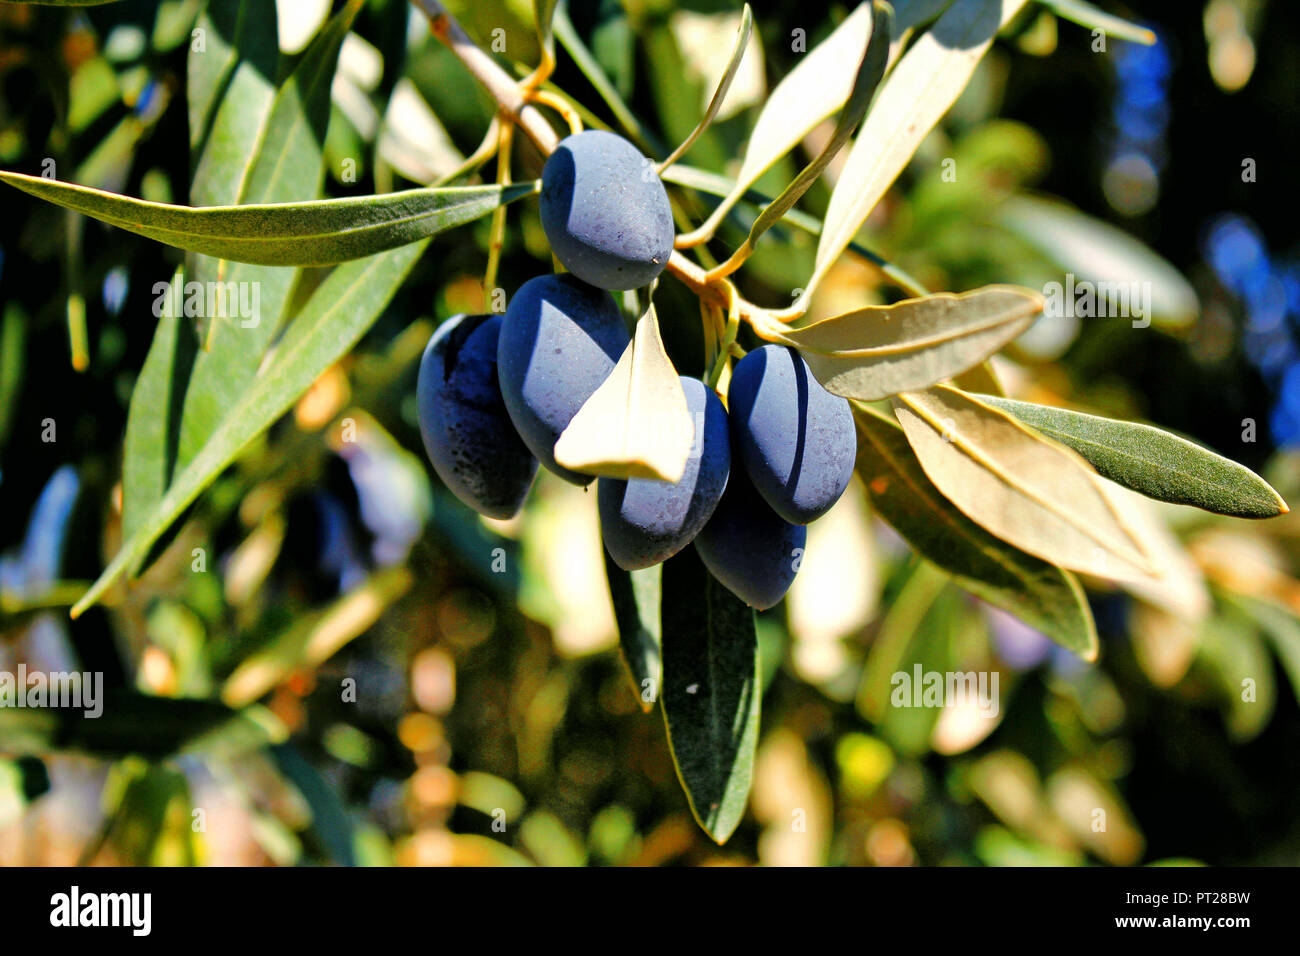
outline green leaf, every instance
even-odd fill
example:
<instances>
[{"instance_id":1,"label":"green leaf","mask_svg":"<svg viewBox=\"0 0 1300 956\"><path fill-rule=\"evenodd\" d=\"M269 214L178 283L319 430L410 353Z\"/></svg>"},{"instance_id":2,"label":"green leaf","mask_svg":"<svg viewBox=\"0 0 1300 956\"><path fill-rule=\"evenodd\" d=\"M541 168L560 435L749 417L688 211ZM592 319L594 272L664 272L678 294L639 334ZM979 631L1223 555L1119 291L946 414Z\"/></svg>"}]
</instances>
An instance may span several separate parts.
<instances>
[{"instance_id":1,"label":"green leaf","mask_svg":"<svg viewBox=\"0 0 1300 956\"><path fill-rule=\"evenodd\" d=\"M874 0L872 7L872 21L870 38L855 75L853 87L828 141L821 151L771 203L761 211L740 248L727 263L739 265L753 248L760 237L786 214L820 176L849 140L854 130L865 115L886 68L892 27L892 8L881 0Z\"/></svg>"},{"instance_id":2,"label":"green leaf","mask_svg":"<svg viewBox=\"0 0 1300 956\"><path fill-rule=\"evenodd\" d=\"M280 330L300 271L292 268L227 263L199 255L199 271L190 278L205 283L218 280L257 291L256 314L250 319L224 314L208 315L204 350L196 359L186 392L180 424L180 439L172 468L179 471L198 453L226 412L252 380L268 346ZM330 111L330 88L342 43L355 17L359 5L353 0L317 36L274 96L236 202L263 204L318 199L323 177L323 147ZM227 93L218 114L225 115L230 97Z\"/></svg>"},{"instance_id":3,"label":"green leaf","mask_svg":"<svg viewBox=\"0 0 1300 956\"><path fill-rule=\"evenodd\" d=\"M662 179L717 197L728 197L736 188L736 180L682 163L678 163L662 172ZM851 251L876 265L886 277L913 295L923 295L927 292L919 283L900 268L854 240L848 247ZM792 208L785 213L784 222L814 236L821 235L821 222L814 217L796 208ZM739 195L739 199L760 206L768 206L773 198L754 189L746 189Z\"/></svg>"},{"instance_id":4,"label":"green leaf","mask_svg":"<svg viewBox=\"0 0 1300 956\"><path fill-rule=\"evenodd\" d=\"M741 63L752 31L752 11L747 2L743 7L741 19L733 49L723 74L703 115L695 128L668 158L659 165L660 172L669 167L685 154L702 133L709 127L720 110Z\"/></svg>"},{"instance_id":5,"label":"green leaf","mask_svg":"<svg viewBox=\"0 0 1300 956\"><path fill-rule=\"evenodd\" d=\"M662 583L663 692L661 697L670 746L677 771L698 824L719 844L725 843L741 820L751 786L761 704L758 647L753 611L712 578L691 548L665 562Z\"/></svg>"},{"instance_id":6,"label":"green leaf","mask_svg":"<svg viewBox=\"0 0 1300 956\"><path fill-rule=\"evenodd\" d=\"M198 208L144 201L56 180L0 171L0 180L38 197L165 244L235 261L278 266L326 266L357 259L429 238L440 231L476 220L505 204L536 192L538 183L444 188L433 187L362 197L273 204Z\"/></svg>"},{"instance_id":7,"label":"green leaf","mask_svg":"<svg viewBox=\"0 0 1300 956\"><path fill-rule=\"evenodd\" d=\"M558 463L577 472L624 479L636 477L680 482L694 445L695 429L678 375L664 349L655 312L652 304L638 321L635 334L609 376L586 401L557 440L554 451Z\"/></svg>"},{"instance_id":8,"label":"green leaf","mask_svg":"<svg viewBox=\"0 0 1300 956\"><path fill-rule=\"evenodd\" d=\"M1216 686L1225 723L1232 741L1243 742L1256 737L1270 721L1275 708L1277 691L1272 660L1252 620L1244 611L1230 605L1220 614L1207 616L1200 629L1197 664L1207 669Z\"/></svg>"},{"instance_id":9,"label":"green leaf","mask_svg":"<svg viewBox=\"0 0 1300 956\"><path fill-rule=\"evenodd\" d=\"M188 55L187 91L194 170L189 199L196 206L231 205L240 201L249 172L258 155L258 147L276 95L276 74L279 58L276 3L272 0L245 0L239 3L209 4L195 26L203 32L203 50L191 48Z\"/></svg>"},{"instance_id":10,"label":"green leaf","mask_svg":"<svg viewBox=\"0 0 1300 956\"><path fill-rule=\"evenodd\" d=\"M1198 507L1214 513L1249 518L1266 518L1289 512L1287 504L1271 486L1251 470L1190 441L1150 425L1115 420L1062 409L981 394L980 400L1004 411L1084 456L1102 476L1157 500Z\"/></svg>"},{"instance_id":11,"label":"green leaf","mask_svg":"<svg viewBox=\"0 0 1300 956\"><path fill-rule=\"evenodd\" d=\"M310 46L278 90L268 84L279 55L274 33L275 5L260 2L240 4L237 23L233 6L217 5L206 22L208 53L191 52L190 66L201 71L209 69L206 58L237 59L223 77L190 76L191 95L207 97L209 83L219 83L211 130L196 141L197 165L191 196L199 205L280 202L318 197L323 173L322 148L330 105L330 86L341 45L359 7L351 2ZM234 289L256 289L257 314L250 320L205 312L199 328L207 346L197 355L193 343L164 316L133 396L126 437L123 488L124 538L129 538L162 496L173 476L199 452L231 405L245 392L280 325L299 274L297 269L234 263L200 255L191 257L190 281L235 283ZM166 303L183 302L183 287Z\"/></svg>"},{"instance_id":12,"label":"green leaf","mask_svg":"<svg viewBox=\"0 0 1300 956\"><path fill-rule=\"evenodd\" d=\"M312 295L256 379L224 417L209 441L174 481L136 533L126 541L106 569L72 610L74 618L93 605L114 581L143 558L151 545L194 499L256 438L293 405L323 371L347 353L372 325L427 245L419 243L343 265L332 272Z\"/></svg>"},{"instance_id":13,"label":"green leaf","mask_svg":"<svg viewBox=\"0 0 1300 956\"><path fill-rule=\"evenodd\" d=\"M922 673L948 671L950 655L949 638L959 606L948 576L926 562L917 562L885 615L865 662L856 698L858 712L876 725L881 736L904 755L919 757L929 751L931 737L943 707L912 706L912 685L895 685L896 675L901 674L913 682L918 664ZM894 706L894 692L907 688L904 706Z\"/></svg>"},{"instance_id":14,"label":"green leaf","mask_svg":"<svg viewBox=\"0 0 1300 956\"><path fill-rule=\"evenodd\" d=\"M568 15L566 1L557 6L553 20L554 34L621 126L647 154L662 153L662 148L653 134L637 118L593 53L583 42Z\"/></svg>"},{"instance_id":15,"label":"green leaf","mask_svg":"<svg viewBox=\"0 0 1300 956\"><path fill-rule=\"evenodd\" d=\"M628 573L616 565L606 551L604 558L606 576L619 633L621 653L630 673L638 701L645 712L649 712L659 695L662 676L660 622L662 565Z\"/></svg>"},{"instance_id":16,"label":"green leaf","mask_svg":"<svg viewBox=\"0 0 1300 956\"><path fill-rule=\"evenodd\" d=\"M103 690L102 711L97 717L88 717L84 709L0 707L0 736L8 753L37 755L54 752L76 752L102 757L142 756L156 761L183 752L237 752L264 746L286 736L283 726L268 713L256 708L237 712L214 700L158 697L126 691Z\"/></svg>"},{"instance_id":17,"label":"green leaf","mask_svg":"<svg viewBox=\"0 0 1300 956\"><path fill-rule=\"evenodd\" d=\"M1128 502L1074 451L1020 424L1012 417L957 390L941 385L917 392L906 392L892 398L895 413L911 446L926 473L943 495L976 523L1023 550L1060 566L1109 578L1141 578L1158 573L1130 516Z\"/></svg>"},{"instance_id":18,"label":"green leaf","mask_svg":"<svg viewBox=\"0 0 1300 956\"><path fill-rule=\"evenodd\" d=\"M1235 606L1252 619L1257 627L1269 640L1291 684L1296 699L1300 702L1300 620L1285 606L1271 600L1234 595L1228 595L1223 599L1228 603Z\"/></svg>"},{"instance_id":19,"label":"green leaf","mask_svg":"<svg viewBox=\"0 0 1300 956\"><path fill-rule=\"evenodd\" d=\"M165 492L170 482L177 457L184 400L197 349L197 343L174 310L164 309L143 367L132 392L124 445L122 538L127 541L138 531L148 513ZM174 292L183 280L183 273L179 269L170 284Z\"/></svg>"},{"instance_id":20,"label":"green leaf","mask_svg":"<svg viewBox=\"0 0 1300 956\"><path fill-rule=\"evenodd\" d=\"M975 524L948 501L926 476L897 423L867 406L853 403L860 438L857 470L869 492L875 511L920 554L953 576L961 587L1018 617L1060 645L1089 661L1097 658L1098 642L1091 611L1077 579L1057 566L1019 550Z\"/></svg>"},{"instance_id":21,"label":"green leaf","mask_svg":"<svg viewBox=\"0 0 1300 956\"><path fill-rule=\"evenodd\" d=\"M1058 16L1092 30L1100 30L1119 39L1150 45L1156 43L1156 36L1151 30L1136 25L1101 10L1084 0L1038 0L1046 7Z\"/></svg>"},{"instance_id":22,"label":"green leaf","mask_svg":"<svg viewBox=\"0 0 1300 956\"><path fill-rule=\"evenodd\" d=\"M0 0L0 2L15 4L23 4L49 6L68 6L79 7L103 5L108 3L117 2L117 0Z\"/></svg>"},{"instance_id":23,"label":"green leaf","mask_svg":"<svg viewBox=\"0 0 1300 956\"><path fill-rule=\"evenodd\" d=\"M990 286L959 295L939 294L907 300L888 306L868 307L785 333L786 341L800 349L817 379L830 391L851 398L877 400L899 392L928 386L973 368L1029 327L1042 310L1042 298L1031 291L1008 286Z\"/></svg>"},{"instance_id":24,"label":"green leaf","mask_svg":"<svg viewBox=\"0 0 1300 956\"><path fill-rule=\"evenodd\" d=\"M1119 315L1136 319L1138 328L1148 322L1175 328L1189 327L1200 315L1200 304L1192 285L1170 263L1128 233L1061 202L1018 195L1003 202L995 213L996 223L1035 246L1042 254L1073 275L1076 301L1080 296L1082 282L1092 283L1097 298L1094 314ZM1069 314L1079 314L1079 304L1068 302L1068 279L1059 290L1059 309L1048 289L1048 310L1059 313L1060 309L1073 308ZM1146 314L1138 315L1140 305Z\"/></svg>"},{"instance_id":25,"label":"green leaf","mask_svg":"<svg viewBox=\"0 0 1300 956\"><path fill-rule=\"evenodd\" d=\"M771 92L760 113L746 147L745 155L734 186L723 202L699 228L683 238L689 245L712 236L729 211L767 170L792 149L815 127L847 102L856 79L843 68L843 63L859 61L867 46L871 27L871 4L863 3L823 41L801 57L800 62Z\"/></svg>"},{"instance_id":26,"label":"green leaf","mask_svg":"<svg viewBox=\"0 0 1300 956\"><path fill-rule=\"evenodd\" d=\"M960 95L1000 27L1010 20L1024 4L1025 0L962 0L949 8L900 60L877 97L852 147L831 197L816 258L816 267L798 304L805 307L814 290L927 136Z\"/></svg>"}]
</instances>

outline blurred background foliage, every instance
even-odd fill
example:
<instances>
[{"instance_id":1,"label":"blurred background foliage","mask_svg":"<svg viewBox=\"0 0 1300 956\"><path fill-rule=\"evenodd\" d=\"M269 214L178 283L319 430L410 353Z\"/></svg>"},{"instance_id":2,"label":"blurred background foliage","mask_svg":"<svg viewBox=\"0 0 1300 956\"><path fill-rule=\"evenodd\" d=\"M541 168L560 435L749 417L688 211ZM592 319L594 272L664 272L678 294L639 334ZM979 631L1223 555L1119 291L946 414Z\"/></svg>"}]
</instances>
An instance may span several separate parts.
<instances>
[{"instance_id":1,"label":"blurred background foliage","mask_svg":"<svg viewBox=\"0 0 1300 956\"><path fill-rule=\"evenodd\" d=\"M479 519L439 486L420 455L413 396L418 355L438 320L479 306L488 221L437 238L372 332L192 507L143 577L73 623L64 611L119 544L121 444L128 401L154 330L152 296L180 259L175 251L6 191L0 211L0 670L101 671L118 698L99 721L7 712L0 723L0 864L1075 864L1300 862L1300 644L1297 517L1254 524L1171 507L1165 513L1213 596L1209 611L1087 582L1103 645L1099 662L1085 665L1018 621L956 590L872 516L859 484L810 533L807 559L787 601L759 617L766 693L751 812L722 849L693 824L656 713L643 715L617 647L592 499L544 473L524 514L508 523ZM934 290L1138 275L1155 283L1152 327L1105 319L1043 319L996 366L1015 396L1160 423L1261 471L1294 504L1300 494L1300 360L1300 266L1291 171L1300 129L1300 9L1281 0L1133 1L1105 6L1157 31L1154 47L1107 42L1031 3L980 66L973 83L869 221L863 240ZM61 178L158 200L185 201L189 177L183 67L198 0L126 0L84 11L0 4L0 164L29 172L53 158ZM402 0L369 0L341 54L327 152L331 195L366 194L435 180L477 146L492 104ZM730 0L571 0L566 50L577 40L642 122L645 148L661 157L695 125L725 59L739 10ZM781 0L757 5L754 44L720 118L687 157L711 172L733 171L765 92L798 61L796 30L810 48L848 13L849 4ZM927 670L998 670L999 715L883 707L890 674L921 662ZM815 241L786 226L766 236L741 286L752 301L784 305L811 270ZM527 0L464 0L450 5L472 35L521 72L537 58ZM500 285L512 290L550 262L534 203L512 205ZM819 316L897 297L868 263L846 256L813 303ZM659 310L678 367L699 367L698 311L685 290L665 280ZM278 31L289 64L328 13L328 0L284 0ZM567 51L554 80L604 124L615 119ZM780 162L757 186L773 196L804 160ZM705 195L681 191L682 210L697 220L711 208ZM722 235L734 247L755 211L742 207ZM803 205L823 212L836 166ZM519 174L536 175L541 161L523 146ZM804 144L814 154L829 124Z\"/></svg>"}]
</instances>

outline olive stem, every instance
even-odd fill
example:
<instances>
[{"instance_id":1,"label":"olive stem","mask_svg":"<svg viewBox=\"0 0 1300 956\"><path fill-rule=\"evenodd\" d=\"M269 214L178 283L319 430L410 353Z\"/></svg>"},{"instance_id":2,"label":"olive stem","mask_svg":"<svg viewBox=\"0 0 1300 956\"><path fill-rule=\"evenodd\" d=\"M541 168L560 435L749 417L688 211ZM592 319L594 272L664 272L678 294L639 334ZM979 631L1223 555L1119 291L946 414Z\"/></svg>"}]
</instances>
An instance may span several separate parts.
<instances>
[{"instance_id":1,"label":"olive stem","mask_svg":"<svg viewBox=\"0 0 1300 956\"><path fill-rule=\"evenodd\" d=\"M453 53L494 99L503 113L522 128L543 155L549 155L559 143L559 137L539 111L529 105L526 91L465 33L464 29L439 0L411 0L429 18L432 34Z\"/></svg>"},{"instance_id":2,"label":"olive stem","mask_svg":"<svg viewBox=\"0 0 1300 956\"><path fill-rule=\"evenodd\" d=\"M463 28L439 0L411 0L429 19L432 32L461 62L495 100L504 116L520 126L543 155L548 157L559 143L559 136L537 109L529 105L527 92L465 33ZM711 284L703 268L675 249L665 268L698 296L720 307L728 306L728 296L721 283ZM751 324L759 335L765 337L764 330L772 331L768 311L737 296L740 317Z\"/></svg>"},{"instance_id":3,"label":"olive stem","mask_svg":"<svg viewBox=\"0 0 1300 956\"><path fill-rule=\"evenodd\" d=\"M496 281L501 253L503 249L507 206L499 205L493 212L490 234L487 266L485 271L483 292L485 306L489 304ZM502 186L510 185L512 175L510 170L514 123L500 123L499 141L497 155L497 183Z\"/></svg>"}]
</instances>

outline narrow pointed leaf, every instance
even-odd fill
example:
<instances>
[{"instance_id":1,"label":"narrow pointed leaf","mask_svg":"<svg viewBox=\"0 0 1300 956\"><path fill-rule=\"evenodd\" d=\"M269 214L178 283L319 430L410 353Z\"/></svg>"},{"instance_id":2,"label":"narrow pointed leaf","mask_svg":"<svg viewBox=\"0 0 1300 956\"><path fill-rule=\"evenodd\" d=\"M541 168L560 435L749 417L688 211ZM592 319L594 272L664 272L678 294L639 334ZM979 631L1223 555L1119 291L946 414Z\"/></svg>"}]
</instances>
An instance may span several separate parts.
<instances>
[{"instance_id":1,"label":"narrow pointed leaf","mask_svg":"<svg viewBox=\"0 0 1300 956\"><path fill-rule=\"evenodd\" d=\"M752 249L760 236L779 221L821 175L829 164L848 142L854 130L865 115L886 68L892 27L892 9L882 0L873 0L871 35L855 76L852 90L828 141L821 151L772 202L764 208L752 226L743 248Z\"/></svg>"},{"instance_id":2,"label":"narrow pointed leaf","mask_svg":"<svg viewBox=\"0 0 1300 956\"><path fill-rule=\"evenodd\" d=\"M999 537L1036 556L1070 569L1112 578L1121 578L1159 573L1126 520L1124 505L1114 500L1107 484L1077 453L1027 428L1009 415L953 388L936 386L921 392L906 392L893 399L895 413L918 460L935 486L970 518Z\"/></svg>"},{"instance_id":3,"label":"narrow pointed leaf","mask_svg":"<svg viewBox=\"0 0 1300 956\"><path fill-rule=\"evenodd\" d=\"M863 3L823 41L801 57L800 61L772 91L764 105L749 139L742 165L731 193L697 232L710 235L733 206L767 169L792 149L818 124L844 106L854 85L854 75L843 65L858 62L867 45L871 22L871 4Z\"/></svg>"},{"instance_id":4,"label":"narrow pointed leaf","mask_svg":"<svg viewBox=\"0 0 1300 956\"><path fill-rule=\"evenodd\" d=\"M879 307L868 307L788 332L785 338L800 349L818 380L831 392L853 398L877 400L899 392L923 388L973 368L1027 328L1042 310L1042 298L1032 291L1006 286L992 286L959 295L938 294Z\"/></svg>"},{"instance_id":5,"label":"narrow pointed leaf","mask_svg":"<svg viewBox=\"0 0 1300 956\"><path fill-rule=\"evenodd\" d=\"M920 554L953 576L959 586L1012 614L1067 649L1087 660L1095 659L1098 649L1096 630L1086 598L1075 576L1055 565L1021 551L970 520L941 494L922 469L897 422L855 402L854 413L860 438L857 471L867 487L876 512Z\"/></svg>"},{"instance_id":6,"label":"narrow pointed leaf","mask_svg":"<svg viewBox=\"0 0 1300 956\"><path fill-rule=\"evenodd\" d=\"M1110 14L1083 0L1038 0L1046 7L1058 16L1092 30L1100 30L1107 34L1116 38L1148 45L1154 44L1157 36L1150 30Z\"/></svg>"},{"instance_id":7,"label":"narrow pointed leaf","mask_svg":"<svg viewBox=\"0 0 1300 956\"><path fill-rule=\"evenodd\" d=\"M962 0L950 7L901 59L881 91L856 138L831 198L817 252L815 270L800 301L805 304L817 285L860 228L885 192L906 166L920 144L960 95L998 30L1023 7L1025 0Z\"/></svg>"},{"instance_id":8,"label":"narrow pointed leaf","mask_svg":"<svg viewBox=\"0 0 1300 956\"><path fill-rule=\"evenodd\" d=\"M148 513L165 492L172 476L177 453L184 396L195 358L197 343L177 311L164 309L143 367L132 392L124 445L122 538L127 541L139 530ZM174 290L184 278L179 269L171 281ZM166 302L178 301L169 294Z\"/></svg>"},{"instance_id":9,"label":"narrow pointed leaf","mask_svg":"<svg viewBox=\"0 0 1300 956\"><path fill-rule=\"evenodd\" d=\"M179 442L172 472L183 468L199 452L231 405L243 394L275 336L280 332L299 273L295 268L223 262L215 273L211 267L219 260L197 255L198 272L191 278L201 282L220 280L239 292L257 292L249 302L256 311L250 318L233 309L206 315L205 348L197 357L185 397ZM241 204L262 204L319 199L324 172L323 147L330 114L330 90L342 44L360 7L358 0L352 0L313 41L276 92L237 200ZM224 99L219 114L228 108Z\"/></svg>"},{"instance_id":10,"label":"narrow pointed leaf","mask_svg":"<svg viewBox=\"0 0 1300 956\"><path fill-rule=\"evenodd\" d=\"M144 201L78 185L10 172L0 172L0 180L38 197L127 230L173 246L239 262L285 266L325 266L359 258L425 239L443 230L474 221L500 206L536 191L536 183L448 188L423 188L372 196L275 204L197 208Z\"/></svg>"},{"instance_id":11,"label":"narrow pointed leaf","mask_svg":"<svg viewBox=\"0 0 1300 956\"><path fill-rule=\"evenodd\" d=\"M703 115L696 127L669 157L660 164L661 169L670 166L679 158L686 153L699 136L711 125L724 103L728 92L740 66L749 41L752 28L752 11L748 4L744 4L742 16L733 50L723 74Z\"/></svg>"},{"instance_id":12,"label":"narrow pointed leaf","mask_svg":"<svg viewBox=\"0 0 1300 956\"><path fill-rule=\"evenodd\" d=\"M662 565L630 572L617 567L606 551L604 557L606 574L619 635L621 652L632 679L634 692L643 711L649 712L659 696L662 676L660 626Z\"/></svg>"},{"instance_id":13,"label":"narrow pointed leaf","mask_svg":"<svg viewBox=\"0 0 1300 956\"><path fill-rule=\"evenodd\" d=\"M753 611L712 578L691 548L664 563L662 624L664 685L661 698L671 751L679 776L698 824L720 845L730 837L743 816L751 784L759 724L761 693L758 648Z\"/></svg>"},{"instance_id":14,"label":"narrow pointed leaf","mask_svg":"<svg viewBox=\"0 0 1300 956\"><path fill-rule=\"evenodd\" d=\"M350 350L375 321L425 247L424 242L349 263L333 271L309 299L260 374L232 408L200 452L176 478L133 536L125 542L105 570L72 610L74 618L96 602L111 584L142 558L152 544L244 448L289 409L322 373Z\"/></svg>"},{"instance_id":15,"label":"narrow pointed leaf","mask_svg":"<svg viewBox=\"0 0 1300 956\"><path fill-rule=\"evenodd\" d=\"M1172 264L1128 233L1064 203L1030 196L1016 196L1001 203L995 214L997 224L1036 246L1042 254L1073 276L1074 301L1070 301L1070 279L1063 275L1058 303L1048 296L1049 311L1085 316L1103 314L1130 318L1139 328L1148 323L1178 328L1192 324L1200 315L1200 302L1190 283ZM1095 297L1090 312L1088 306L1084 282L1090 283Z\"/></svg>"},{"instance_id":16,"label":"narrow pointed leaf","mask_svg":"<svg viewBox=\"0 0 1300 956\"><path fill-rule=\"evenodd\" d=\"M1287 504L1266 481L1247 468L1190 441L1150 425L1116 420L1069 410L981 394L980 400L1001 410L1081 454L1102 476L1157 500L1195 506L1214 513L1249 518L1268 518L1289 512Z\"/></svg>"},{"instance_id":17,"label":"narrow pointed leaf","mask_svg":"<svg viewBox=\"0 0 1300 956\"><path fill-rule=\"evenodd\" d=\"M654 311L651 307L639 318L635 334L606 381L593 393L558 439L555 446L556 460L563 466L582 473L621 478L643 477L675 482L681 480L695 440L695 430L677 372L665 352Z\"/></svg>"}]
</instances>

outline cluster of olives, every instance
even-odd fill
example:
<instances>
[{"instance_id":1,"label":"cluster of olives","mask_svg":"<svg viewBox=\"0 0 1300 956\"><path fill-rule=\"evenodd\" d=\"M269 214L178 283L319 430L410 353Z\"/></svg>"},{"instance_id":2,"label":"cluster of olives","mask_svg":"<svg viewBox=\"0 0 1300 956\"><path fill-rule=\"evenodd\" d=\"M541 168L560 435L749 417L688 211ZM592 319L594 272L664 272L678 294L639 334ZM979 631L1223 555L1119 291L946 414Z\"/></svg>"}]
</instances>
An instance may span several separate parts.
<instances>
[{"instance_id":1,"label":"cluster of olives","mask_svg":"<svg viewBox=\"0 0 1300 956\"><path fill-rule=\"evenodd\" d=\"M560 477L584 487L594 479L559 465L554 456L555 441L610 373L631 339L610 291L644 287L664 269L673 248L674 228L668 197L654 167L631 143L611 133L590 130L565 139L544 165L540 215L551 248L570 273L539 276L521 285L503 315L455 316L437 328L422 357L418 385L419 420L425 449L439 477L462 501L489 517L507 518L519 511L540 463ZM735 367L729 389L729 409L704 381L682 376L681 383L697 434L683 476L677 482L600 477L597 496L603 539L612 560L627 571L663 562L692 542L711 574L740 598L759 609L775 605L793 582L806 539L806 524L828 511L847 487L855 462L855 433L848 401L824 391L796 350L768 344L746 355Z\"/></svg>"}]
</instances>

